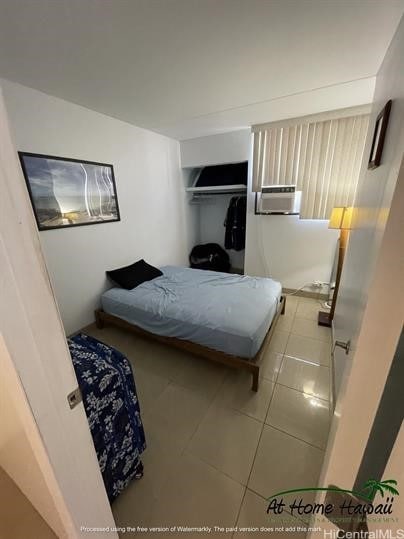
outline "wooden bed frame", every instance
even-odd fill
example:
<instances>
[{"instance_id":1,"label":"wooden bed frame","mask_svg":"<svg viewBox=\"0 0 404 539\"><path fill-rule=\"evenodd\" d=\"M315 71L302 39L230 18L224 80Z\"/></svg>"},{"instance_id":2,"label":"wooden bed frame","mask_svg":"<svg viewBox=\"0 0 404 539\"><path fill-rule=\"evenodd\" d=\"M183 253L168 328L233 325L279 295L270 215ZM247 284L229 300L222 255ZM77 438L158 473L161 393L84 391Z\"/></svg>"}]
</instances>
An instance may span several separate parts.
<instances>
[{"instance_id":1,"label":"wooden bed frame","mask_svg":"<svg viewBox=\"0 0 404 539\"><path fill-rule=\"evenodd\" d=\"M161 336L144 330L137 326L115 316L107 313L100 309L95 310L95 319L97 328L101 329L108 323L128 330L145 338L163 343L186 351L203 358L230 366L236 369L242 369L250 371L252 375L252 391L258 391L259 379L259 364L271 339L277 321L280 315L285 313L286 301L286 296L281 296L277 310L271 324L258 352L253 358L249 359L229 354L219 351L185 340L173 337Z\"/></svg>"}]
</instances>

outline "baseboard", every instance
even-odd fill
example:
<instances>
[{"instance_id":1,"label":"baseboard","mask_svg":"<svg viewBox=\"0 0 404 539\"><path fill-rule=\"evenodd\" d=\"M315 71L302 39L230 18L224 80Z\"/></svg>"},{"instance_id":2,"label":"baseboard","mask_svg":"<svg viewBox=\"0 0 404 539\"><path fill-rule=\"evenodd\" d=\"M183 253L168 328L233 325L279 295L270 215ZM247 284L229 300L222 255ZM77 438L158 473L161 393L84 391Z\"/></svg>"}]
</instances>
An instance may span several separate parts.
<instances>
[{"instance_id":1,"label":"baseboard","mask_svg":"<svg viewBox=\"0 0 404 539\"><path fill-rule=\"evenodd\" d=\"M297 296L310 298L319 300L324 301L328 300L328 294L321 293L317 292L307 291L302 290L296 291L296 289L284 288L281 290L286 294L292 294Z\"/></svg>"}]
</instances>

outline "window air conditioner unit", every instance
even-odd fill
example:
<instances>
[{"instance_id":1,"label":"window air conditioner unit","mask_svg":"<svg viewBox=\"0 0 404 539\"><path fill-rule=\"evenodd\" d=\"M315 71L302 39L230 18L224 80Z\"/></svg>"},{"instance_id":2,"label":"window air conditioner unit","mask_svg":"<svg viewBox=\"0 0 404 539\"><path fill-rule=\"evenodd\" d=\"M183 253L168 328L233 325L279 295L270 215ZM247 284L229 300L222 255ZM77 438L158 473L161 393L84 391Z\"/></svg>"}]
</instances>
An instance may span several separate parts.
<instances>
[{"instance_id":1,"label":"window air conditioner unit","mask_svg":"<svg viewBox=\"0 0 404 539\"><path fill-rule=\"evenodd\" d=\"M299 214L301 201L301 191L296 191L296 185L264 185L260 194L258 192L257 203L257 213L262 214Z\"/></svg>"}]
</instances>

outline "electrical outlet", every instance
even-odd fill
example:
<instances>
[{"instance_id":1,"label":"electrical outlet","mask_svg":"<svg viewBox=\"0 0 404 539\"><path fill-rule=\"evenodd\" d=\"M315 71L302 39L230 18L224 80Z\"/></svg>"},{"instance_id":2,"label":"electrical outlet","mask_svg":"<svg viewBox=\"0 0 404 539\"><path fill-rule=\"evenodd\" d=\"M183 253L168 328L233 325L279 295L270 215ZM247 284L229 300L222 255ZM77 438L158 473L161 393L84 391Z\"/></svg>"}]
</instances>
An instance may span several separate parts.
<instances>
[{"instance_id":1,"label":"electrical outlet","mask_svg":"<svg viewBox=\"0 0 404 539\"><path fill-rule=\"evenodd\" d=\"M325 286L328 286L328 284L329 283L317 280L313 282L312 285L315 288L321 288Z\"/></svg>"}]
</instances>

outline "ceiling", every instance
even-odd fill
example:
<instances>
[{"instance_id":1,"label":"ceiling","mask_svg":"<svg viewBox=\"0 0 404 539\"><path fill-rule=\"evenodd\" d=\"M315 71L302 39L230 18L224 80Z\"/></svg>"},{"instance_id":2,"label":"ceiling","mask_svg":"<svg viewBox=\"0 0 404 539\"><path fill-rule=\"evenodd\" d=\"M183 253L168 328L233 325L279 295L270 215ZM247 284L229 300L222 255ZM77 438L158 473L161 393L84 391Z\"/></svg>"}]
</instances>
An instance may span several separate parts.
<instances>
[{"instance_id":1,"label":"ceiling","mask_svg":"<svg viewBox=\"0 0 404 539\"><path fill-rule=\"evenodd\" d=\"M371 100L376 74L404 10L404 0L56 0L0 0L0 76L139 126L181 139L196 137L287 117L365 103Z\"/></svg>"}]
</instances>

